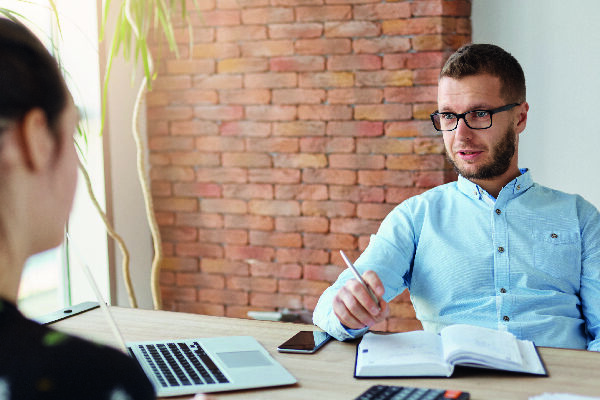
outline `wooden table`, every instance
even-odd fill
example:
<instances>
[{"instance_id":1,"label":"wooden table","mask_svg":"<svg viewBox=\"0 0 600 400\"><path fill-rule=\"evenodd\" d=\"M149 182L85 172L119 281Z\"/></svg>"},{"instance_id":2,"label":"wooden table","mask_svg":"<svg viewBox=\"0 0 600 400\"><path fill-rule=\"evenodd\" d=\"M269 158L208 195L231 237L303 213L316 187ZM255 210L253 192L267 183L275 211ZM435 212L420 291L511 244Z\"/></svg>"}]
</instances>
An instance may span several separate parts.
<instances>
[{"instance_id":1,"label":"wooden table","mask_svg":"<svg viewBox=\"0 0 600 400\"><path fill-rule=\"evenodd\" d=\"M587 351L546 348L539 349L550 376L546 378L497 372L479 371L464 373L449 379L354 379L353 374L356 343L332 341L313 355L278 353L276 347L299 330L309 330L318 329L311 325L238 319L171 312L133 309L113 307L112 311L126 341L172 339L233 335L249 335L254 337L287 369L297 378L298 383L292 386L221 393L216 394L218 399L307 399L318 400L353 399L374 384L384 384L461 390L470 392L473 400L496 400L527 399L531 396L545 392L565 392L582 395L598 396L600 385L600 353ZM100 309L95 309L52 324L55 329L110 345L116 346L116 342Z\"/></svg>"}]
</instances>

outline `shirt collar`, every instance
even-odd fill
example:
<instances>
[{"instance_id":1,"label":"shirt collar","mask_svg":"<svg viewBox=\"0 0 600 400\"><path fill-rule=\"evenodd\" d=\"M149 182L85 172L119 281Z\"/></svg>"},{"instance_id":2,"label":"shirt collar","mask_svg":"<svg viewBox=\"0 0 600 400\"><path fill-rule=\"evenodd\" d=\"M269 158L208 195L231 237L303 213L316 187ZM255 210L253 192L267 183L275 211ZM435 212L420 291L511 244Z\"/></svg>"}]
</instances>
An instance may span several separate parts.
<instances>
[{"instance_id":1,"label":"shirt collar","mask_svg":"<svg viewBox=\"0 0 600 400\"><path fill-rule=\"evenodd\" d=\"M509 196L509 198L515 197L528 190L533 184L533 180L530 171L526 168L520 169L521 175L511 181L501 189L499 196ZM477 199L484 199L484 196L494 199L493 197L487 193L484 189L461 175L459 175L457 183L459 190L469 197Z\"/></svg>"}]
</instances>

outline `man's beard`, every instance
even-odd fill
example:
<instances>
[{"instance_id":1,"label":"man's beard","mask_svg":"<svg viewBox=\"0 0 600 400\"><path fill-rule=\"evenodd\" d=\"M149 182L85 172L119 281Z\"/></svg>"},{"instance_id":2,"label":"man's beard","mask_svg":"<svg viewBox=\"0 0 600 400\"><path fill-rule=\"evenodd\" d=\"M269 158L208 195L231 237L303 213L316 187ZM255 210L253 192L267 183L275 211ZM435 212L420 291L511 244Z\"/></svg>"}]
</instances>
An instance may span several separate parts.
<instances>
[{"instance_id":1,"label":"man's beard","mask_svg":"<svg viewBox=\"0 0 600 400\"><path fill-rule=\"evenodd\" d=\"M470 172L463 170L457 165L448 152L446 154L448 159L453 166L456 172L465 178L473 180L488 180L499 176L503 174L509 169L511 160L515 153L516 149L516 136L513 127L508 127L503 139L496 144L493 149L493 159L487 164L480 167L474 171Z\"/></svg>"}]
</instances>

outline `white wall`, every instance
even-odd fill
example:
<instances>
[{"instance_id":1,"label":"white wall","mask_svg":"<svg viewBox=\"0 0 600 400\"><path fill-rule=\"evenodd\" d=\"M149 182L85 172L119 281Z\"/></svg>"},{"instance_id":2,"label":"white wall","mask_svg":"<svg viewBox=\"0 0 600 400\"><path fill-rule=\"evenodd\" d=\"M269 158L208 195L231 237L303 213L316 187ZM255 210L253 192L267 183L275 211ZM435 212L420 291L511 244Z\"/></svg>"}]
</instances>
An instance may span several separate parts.
<instances>
[{"instance_id":1,"label":"white wall","mask_svg":"<svg viewBox=\"0 0 600 400\"><path fill-rule=\"evenodd\" d=\"M520 167L530 168L536 181L547 186L568 192L579 194L600 208L600 93L600 0L577 0L573 1L555 0L473 0L472 7L473 41L498 44L515 56L524 69L527 85L527 100L530 106L529 118L527 128L521 136L520 149Z\"/></svg>"}]
</instances>

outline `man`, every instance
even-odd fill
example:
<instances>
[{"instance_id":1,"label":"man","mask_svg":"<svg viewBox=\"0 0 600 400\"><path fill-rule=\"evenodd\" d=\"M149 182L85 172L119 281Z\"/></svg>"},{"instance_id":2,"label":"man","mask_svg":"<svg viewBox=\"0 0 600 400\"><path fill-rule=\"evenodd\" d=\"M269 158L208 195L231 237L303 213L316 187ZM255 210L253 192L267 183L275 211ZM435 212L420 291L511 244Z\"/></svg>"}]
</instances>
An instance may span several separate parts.
<instances>
[{"instance_id":1,"label":"man","mask_svg":"<svg viewBox=\"0 0 600 400\"><path fill-rule=\"evenodd\" d=\"M375 303L349 270L344 271L335 283L323 293L315 310L314 323L341 341L360 336L371 326L384 320L389 314L388 302L408 288L419 321L427 331L439 332L446 325L463 323L510 331L519 338L533 340L536 345L584 349L600 351L600 215L594 207L579 196L560 192L535 184L528 169L518 169L519 136L526 127L528 108L523 70L515 58L496 45L471 44L463 47L451 56L441 71L438 89L438 111L431 115L434 128L442 133L448 158L459 174L458 181L443 185L407 200L395 208L385 219L355 264L380 301Z\"/></svg>"}]
</instances>

